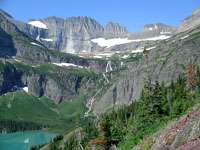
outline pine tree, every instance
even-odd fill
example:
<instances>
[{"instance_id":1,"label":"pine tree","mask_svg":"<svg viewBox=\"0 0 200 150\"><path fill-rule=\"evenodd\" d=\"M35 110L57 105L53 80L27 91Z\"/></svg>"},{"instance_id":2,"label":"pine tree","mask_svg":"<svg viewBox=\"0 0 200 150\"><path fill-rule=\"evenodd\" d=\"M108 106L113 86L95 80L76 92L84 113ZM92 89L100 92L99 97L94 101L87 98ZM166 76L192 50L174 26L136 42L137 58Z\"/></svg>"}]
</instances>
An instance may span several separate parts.
<instances>
[{"instance_id":1,"label":"pine tree","mask_svg":"<svg viewBox=\"0 0 200 150\"><path fill-rule=\"evenodd\" d=\"M162 91L161 86L160 86L158 81L156 81L155 85L151 99L151 101L153 108L152 112L155 114L160 115L158 114L162 114Z\"/></svg>"},{"instance_id":2,"label":"pine tree","mask_svg":"<svg viewBox=\"0 0 200 150\"><path fill-rule=\"evenodd\" d=\"M189 64L187 68L187 84L190 89L193 90L196 88L198 82L197 77L197 67L193 64Z\"/></svg>"}]
</instances>

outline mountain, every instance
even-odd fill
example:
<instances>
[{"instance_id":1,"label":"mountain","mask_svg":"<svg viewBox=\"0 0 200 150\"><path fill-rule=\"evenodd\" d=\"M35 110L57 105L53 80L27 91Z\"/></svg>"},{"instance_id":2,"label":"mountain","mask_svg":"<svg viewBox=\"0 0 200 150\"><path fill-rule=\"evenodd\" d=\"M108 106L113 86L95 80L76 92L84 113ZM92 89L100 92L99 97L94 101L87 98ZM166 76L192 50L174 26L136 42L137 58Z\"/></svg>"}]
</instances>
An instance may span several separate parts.
<instances>
[{"instance_id":1,"label":"mountain","mask_svg":"<svg viewBox=\"0 0 200 150\"><path fill-rule=\"evenodd\" d=\"M160 23L147 25L144 28L144 30L138 33L132 33L127 30L127 28L122 26L117 23L110 22L104 27L94 19L87 17L73 17L65 19L56 17L49 17L44 19L34 20L30 20L27 24L16 20L11 17L8 18L18 27L18 29L22 32L46 46L48 48L67 53L76 53L91 52L96 53L105 51L110 52L119 50L123 52L131 49L135 49L137 44L139 47L143 47L146 43L151 41L153 43L156 41L168 38L176 32L176 27L174 27ZM126 45L131 43L128 49ZM2 14L7 14L1 10ZM117 47L120 46L120 48Z\"/></svg>"},{"instance_id":2,"label":"mountain","mask_svg":"<svg viewBox=\"0 0 200 150\"><path fill-rule=\"evenodd\" d=\"M157 24L148 24L144 26L142 32L140 33L138 33L132 36L136 36L132 38L134 38L137 39L135 38L141 39L141 38L143 39L151 37L164 36L162 37L167 36L172 36L177 29L176 27L171 26L160 23L155 23Z\"/></svg>"},{"instance_id":3,"label":"mountain","mask_svg":"<svg viewBox=\"0 0 200 150\"><path fill-rule=\"evenodd\" d=\"M108 38L124 37L127 37L129 33L128 29L125 27L121 26L117 23L110 22L105 26L104 31L104 35Z\"/></svg>"},{"instance_id":4,"label":"mountain","mask_svg":"<svg viewBox=\"0 0 200 150\"><path fill-rule=\"evenodd\" d=\"M179 34L173 35L173 37L159 42L152 45L151 44L145 49L152 49L148 53L148 57L142 56L139 60L128 63L128 69L120 74L121 76L115 84L109 89L107 91L101 98L94 106L94 111L98 114L100 114L113 106L113 90L116 89L117 96L115 100L117 104L128 104L132 100L138 99L142 91L143 85L144 87L145 80L149 79L153 82L159 81L160 82L164 82L167 84L173 80L176 80L180 74L185 74L185 68L192 62L196 64L200 64L200 60L199 56L200 54L199 43L200 27L199 25L195 27L194 26L193 30L188 30ZM107 104L110 103L110 105Z\"/></svg>"},{"instance_id":5,"label":"mountain","mask_svg":"<svg viewBox=\"0 0 200 150\"><path fill-rule=\"evenodd\" d=\"M199 8L195 10L192 15L183 20L184 21L180 24L182 25L180 26L178 31L181 32L186 31L186 30L194 28L194 27L199 25L200 21L200 8Z\"/></svg>"},{"instance_id":6,"label":"mountain","mask_svg":"<svg viewBox=\"0 0 200 150\"><path fill-rule=\"evenodd\" d=\"M106 149L119 147L126 150L131 149L138 144L145 136L149 136L174 119L179 117L193 107L199 105L200 73L198 64L200 63L200 36L199 9L189 17L184 20L182 24L188 24L186 28L172 26L159 23L145 25L142 31L137 33L131 33L124 27L116 23L109 22L105 27L92 18L86 17L73 17L65 19L54 17L36 20L30 20L27 24L16 20L6 13L0 10L0 107L2 112L0 116L0 121L4 122L0 131L10 131L11 126L19 125L23 129L24 121L30 128L32 123L38 128L46 127L68 134L71 130L79 131L80 135L70 133L71 140L64 140L60 137L51 141L50 146L70 147L74 149L93 148ZM192 129L198 121L197 119L190 127L188 123L183 128L184 130L189 129L188 136L196 131ZM172 137L180 141L183 137L182 133ZM186 142L191 142L191 139L185 140L175 148L179 147ZM173 147L176 140L172 139L169 145ZM156 139L154 147L159 146L159 139ZM31 111L26 114L28 108ZM62 139L61 143L56 141ZM190 115L187 119L191 120ZM87 55L81 55L82 52ZM100 53L102 57L97 56ZM109 57L103 57L109 54Z\"/></svg>"}]
</instances>

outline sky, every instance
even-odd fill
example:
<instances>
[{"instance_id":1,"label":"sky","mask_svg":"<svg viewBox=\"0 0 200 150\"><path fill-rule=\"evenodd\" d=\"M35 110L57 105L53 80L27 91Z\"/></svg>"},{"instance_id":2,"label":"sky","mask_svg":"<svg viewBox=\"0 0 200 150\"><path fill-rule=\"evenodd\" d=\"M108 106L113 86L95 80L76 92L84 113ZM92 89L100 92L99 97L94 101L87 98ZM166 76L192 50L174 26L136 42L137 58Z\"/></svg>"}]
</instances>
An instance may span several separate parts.
<instances>
[{"instance_id":1,"label":"sky","mask_svg":"<svg viewBox=\"0 0 200 150\"><path fill-rule=\"evenodd\" d=\"M105 25L110 21L116 22L122 25L127 27L129 31L140 31L145 24L152 23L157 23L159 22L171 25L178 26L183 19L190 15L196 8L200 7L200 0L0 0L0 8L12 15L16 19L26 22L30 19L36 19L45 18L51 16L56 16L60 17L65 18L73 16L87 16L91 17L95 19L103 25Z\"/></svg>"}]
</instances>

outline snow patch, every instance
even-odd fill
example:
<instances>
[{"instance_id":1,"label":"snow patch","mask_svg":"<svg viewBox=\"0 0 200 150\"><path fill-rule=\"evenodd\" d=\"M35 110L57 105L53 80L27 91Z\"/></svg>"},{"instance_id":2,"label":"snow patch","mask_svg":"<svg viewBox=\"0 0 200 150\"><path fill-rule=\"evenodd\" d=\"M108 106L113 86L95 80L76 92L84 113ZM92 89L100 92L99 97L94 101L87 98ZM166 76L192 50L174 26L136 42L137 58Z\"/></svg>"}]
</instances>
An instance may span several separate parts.
<instances>
[{"instance_id":1,"label":"snow patch","mask_svg":"<svg viewBox=\"0 0 200 150\"><path fill-rule=\"evenodd\" d=\"M137 50L132 50L131 54L132 53L141 53L145 50L143 49L135 49Z\"/></svg>"},{"instance_id":2,"label":"snow patch","mask_svg":"<svg viewBox=\"0 0 200 150\"><path fill-rule=\"evenodd\" d=\"M130 40L127 38L116 38L110 39L98 38L96 39L92 39L91 41L98 44L99 46L103 47L107 47L108 48L113 46L118 45L124 44L132 42L132 40Z\"/></svg>"},{"instance_id":3,"label":"snow patch","mask_svg":"<svg viewBox=\"0 0 200 150\"><path fill-rule=\"evenodd\" d=\"M183 40L189 37L189 35L187 35L182 37L179 39Z\"/></svg>"},{"instance_id":4,"label":"snow patch","mask_svg":"<svg viewBox=\"0 0 200 150\"><path fill-rule=\"evenodd\" d=\"M61 67L65 66L66 67L76 67L83 68L83 66L76 65L71 63L53 63L53 64Z\"/></svg>"},{"instance_id":5,"label":"snow patch","mask_svg":"<svg viewBox=\"0 0 200 150\"><path fill-rule=\"evenodd\" d=\"M104 57L100 56L96 55L98 56L93 56L93 58L102 58Z\"/></svg>"},{"instance_id":6,"label":"snow patch","mask_svg":"<svg viewBox=\"0 0 200 150\"><path fill-rule=\"evenodd\" d=\"M153 29L154 28L150 27L149 30L152 31Z\"/></svg>"},{"instance_id":7,"label":"snow patch","mask_svg":"<svg viewBox=\"0 0 200 150\"><path fill-rule=\"evenodd\" d=\"M28 92L28 87L24 87L22 88L27 94Z\"/></svg>"},{"instance_id":8,"label":"snow patch","mask_svg":"<svg viewBox=\"0 0 200 150\"><path fill-rule=\"evenodd\" d=\"M164 40L169 38L172 36L163 35L159 35L161 36L151 37L152 38L138 39L130 40L127 38L120 38L106 39L102 38L92 39L91 41L98 44L99 46L103 47L107 47L107 48L118 45L125 44L133 42L137 42L150 41Z\"/></svg>"},{"instance_id":9,"label":"snow patch","mask_svg":"<svg viewBox=\"0 0 200 150\"><path fill-rule=\"evenodd\" d=\"M34 42L32 42L29 44L36 46L42 47L42 46Z\"/></svg>"},{"instance_id":10,"label":"snow patch","mask_svg":"<svg viewBox=\"0 0 200 150\"><path fill-rule=\"evenodd\" d=\"M125 55L121 58L126 59L130 56L129 55Z\"/></svg>"},{"instance_id":11,"label":"snow patch","mask_svg":"<svg viewBox=\"0 0 200 150\"><path fill-rule=\"evenodd\" d=\"M40 36L39 34L36 38L37 41L40 41Z\"/></svg>"},{"instance_id":12,"label":"snow patch","mask_svg":"<svg viewBox=\"0 0 200 150\"><path fill-rule=\"evenodd\" d=\"M160 34L173 34L171 32L163 31L161 31Z\"/></svg>"},{"instance_id":13,"label":"snow patch","mask_svg":"<svg viewBox=\"0 0 200 150\"><path fill-rule=\"evenodd\" d=\"M47 25L40 21L31 21L27 23L35 27L44 29L48 29L47 26Z\"/></svg>"},{"instance_id":14,"label":"snow patch","mask_svg":"<svg viewBox=\"0 0 200 150\"><path fill-rule=\"evenodd\" d=\"M53 39L51 39L39 38L43 41L49 42L53 42Z\"/></svg>"},{"instance_id":15,"label":"snow patch","mask_svg":"<svg viewBox=\"0 0 200 150\"><path fill-rule=\"evenodd\" d=\"M140 39L132 40L132 42L138 42L147 41L151 41L164 40L170 38L171 36L164 35L160 35L160 36L153 37L144 39Z\"/></svg>"},{"instance_id":16,"label":"snow patch","mask_svg":"<svg viewBox=\"0 0 200 150\"><path fill-rule=\"evenodd\" d=\"M156 48L156 46L152 46L154 47L150 47L145 50L151 50Z\"/></svg>"}]
</instances>

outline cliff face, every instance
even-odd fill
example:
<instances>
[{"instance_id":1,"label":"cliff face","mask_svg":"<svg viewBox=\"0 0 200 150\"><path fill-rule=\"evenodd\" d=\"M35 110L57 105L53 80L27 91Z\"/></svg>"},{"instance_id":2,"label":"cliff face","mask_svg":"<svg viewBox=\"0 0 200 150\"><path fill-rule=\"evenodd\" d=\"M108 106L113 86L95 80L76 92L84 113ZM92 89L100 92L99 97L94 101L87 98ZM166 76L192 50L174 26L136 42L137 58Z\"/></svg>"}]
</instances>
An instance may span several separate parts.
<instances>
[{"instance_id":1,"label":"cliff face","mask_svg":"<svg viewBox=\"0 0 200 150\"><path fill-rule=\"evenodd\" d=\"M95 50L97 51L102 49L96 45L92 42L91 43L91 39L98 37L103 36L104 28L96 21L95 20L88 17L74 17L66 19L59 18L57 17L49 17L49 18L38 20L43 24L47 26L47 29L35 27L29 24L27 24L20 22L15 22L15 23L19 28L22 31L34 39L36 39L47 47L51 49L54 49L62 52L69 53L78 53L84 51L90 52Z\"/></svg>"},{"instance_id":2,"label":"cliff face","mask_svg":"<svg viewBox=\"0 0 200 150\"><path fill-rule=\"evenodd\" d=\"M111 23L113 22L108 23L105 28L101 25L95 20L88 17L73 17L65 19L60 18L56 17L50 17L48 18L39 20L39 21L47 26L47 28L43 29L31 26L31 25L20 22L15 22L15 23L19 28L20 30L24 32L31 37L38 40L42 43L48 48L58 50L67 53L72 53L87 52L91 52L95 51L95 52L103 50L103 48L92 42L91 39L102 37L110 38L127 37L128 33L128 30L124 27L123 27L116 23Z\"/></svg>"},{"instance_id":3,"label":"cliff face","mask_svg":"<svg viewBox=\"0 0 200 150\"><path fill-rule=\"evenodd\" d=\"M194 27L199 25L200 23L200 8L198 8L198 9L194 11L192 15L183 20L184 21L180 24L182 25L180 26L178 31L181 32L186 31L186 30L194 28Z\"/></svg>"},{"instance_id":4,"label":"cliff face","mask_svg":"<svg viewBox=\"0 0 200 150\"><path fill-rule=\"evenodd\" d=\"M177 27L172 26L161 23L156 23L154 24L148 24L144 26L142 31L140 32L131 34L132 39L145 39L149 38L162 36L165 37L175 35L173 34L177 31Z\"/></svg>"},{"instance_id":5,"label":"cliff face","mask_svg":"<svg viewBox=\"0 0 200 150\"><path fill-rule=\"evenodd\" d=\"M139 47L143 47L147 43L154 43L154 42L173 35L178 28L174 27L160 23L154 24L145 25L144 29L140 32L136 33L130 33L127 28L122 26L117 23L110 22L104 27L94 19L87 17L73 17L65 19L60 18L56 17L49 17L44 19L36 20L30 20L30 22L26 23L21 22L16 20L2 10L1 9L0 14L5 17L11 22L16 25L19 30L38 42L43 44L45 47L66 53L73 53L96 52L109 51L107 52L114 51L124 51L132 49ZM131 43L129 44L118 44L110 48L99 45L91 40L99 38L110 39L120 39L124 40L128 39L132 40L136 40ZM144 42L136 41L140 39ZM148 39L153 38L149 41L144 39Z\"/></svg>"},{"instance_id":6,"label":"cliff face","mask_svg":"<svg viewBox=\"0 0 200 150\"><path fill-rule=\"evenodd\" d=\"M47 42L49 43L48 47L50 48L57 49L64 52L71 53L77 53L85 50L90 52L94 50L95 45L90 40L90 39L95 38L102 35L103 30L104 30L102 26L96 21L93 19L86 17L75 17L69 18L65 20L60 18L52 17L50 17L46 19L41 20L47 25L48 29L47 31L48 33L46 39L53 39L53 42Z\"/></svg>"},{"instance_id":7,"label":"cliff face","mask_svg":"<svg viewBox=\"0 0 200 150\"><path fill-rule=\"evenodd\" d=\"M133 62L128 65L128 69L121 74L121 76L116 84L111 87L101 99L94 107L96 113L102 113L107 109L112 106L113 94L113 89L117 87L117 103L120 104L128 103L132 100L137 99L140 95L145 79L146 81L149 77L153 82L157 81L162 82L162 81L167 83L171 81L176 79L180 74L185 73L185 68L192 62L196 64L200 64L200 57L199 59L200 51L199 47L200 35L200 27L188 31L177 35L172 38L163 41L156 45L148 54L138 61Z\"/></svg>"},{"instance_id":8,"label":"cliff face","mask_svg":"<svg viewBox=\"0 0 200 150\"><path fill-rule=\"evenodd\" d=\"M81 66L93 69L97 71L105 71L106 66L107 62L106 60L94 59L89 59L76 56L76 55L57 52L49 49L41 43L35 40L30 38L30 37L23 33L13 24L11 20L7 19L4 15L0 14L0 32L1 36L0 41L1 41L0 46L0 56L9 58L14 57L26 63L35 64L35 65L39 64L48 63L70 63ZM113 68L118 68L118 65L113 63L115 67Z\"/></svg>"},{"instance_id":9,"label":"cliff face","mask_svg":"<svg viewBox=\"0 0 200 150\"><path fill-rule=\"evenodd\" d=\"M0 89L1 89L0 93L1 95L11 91L21 90L25 87L27 87L29 95L30 94L38 97L45 96L53 100L57 103L62 101L71 99L79 94L88 94L88 91L92 92L99 88L96 86L102 82L98 81L103 78L101 76L95 73L85 69L71 68L66 68L58 67L54 65L46 65L42 66L34 67L20 63L15 62L11 60L9 61L1 61L0 64L1 68L0 73Z\"/></svg>"},{"instance_id":10,"label":"cliff face","mask_svg":"<svg viewBox=\"0 0 200 150\"><path fill-rule=\"evenodd\" d=\"M104 31L104 35L108 38L112 38L123 37L127 37L129 33L129 32L126 27L124 27L120 25L117 23L110 22L105 26Z\"/></svg>"}]
</instances>

